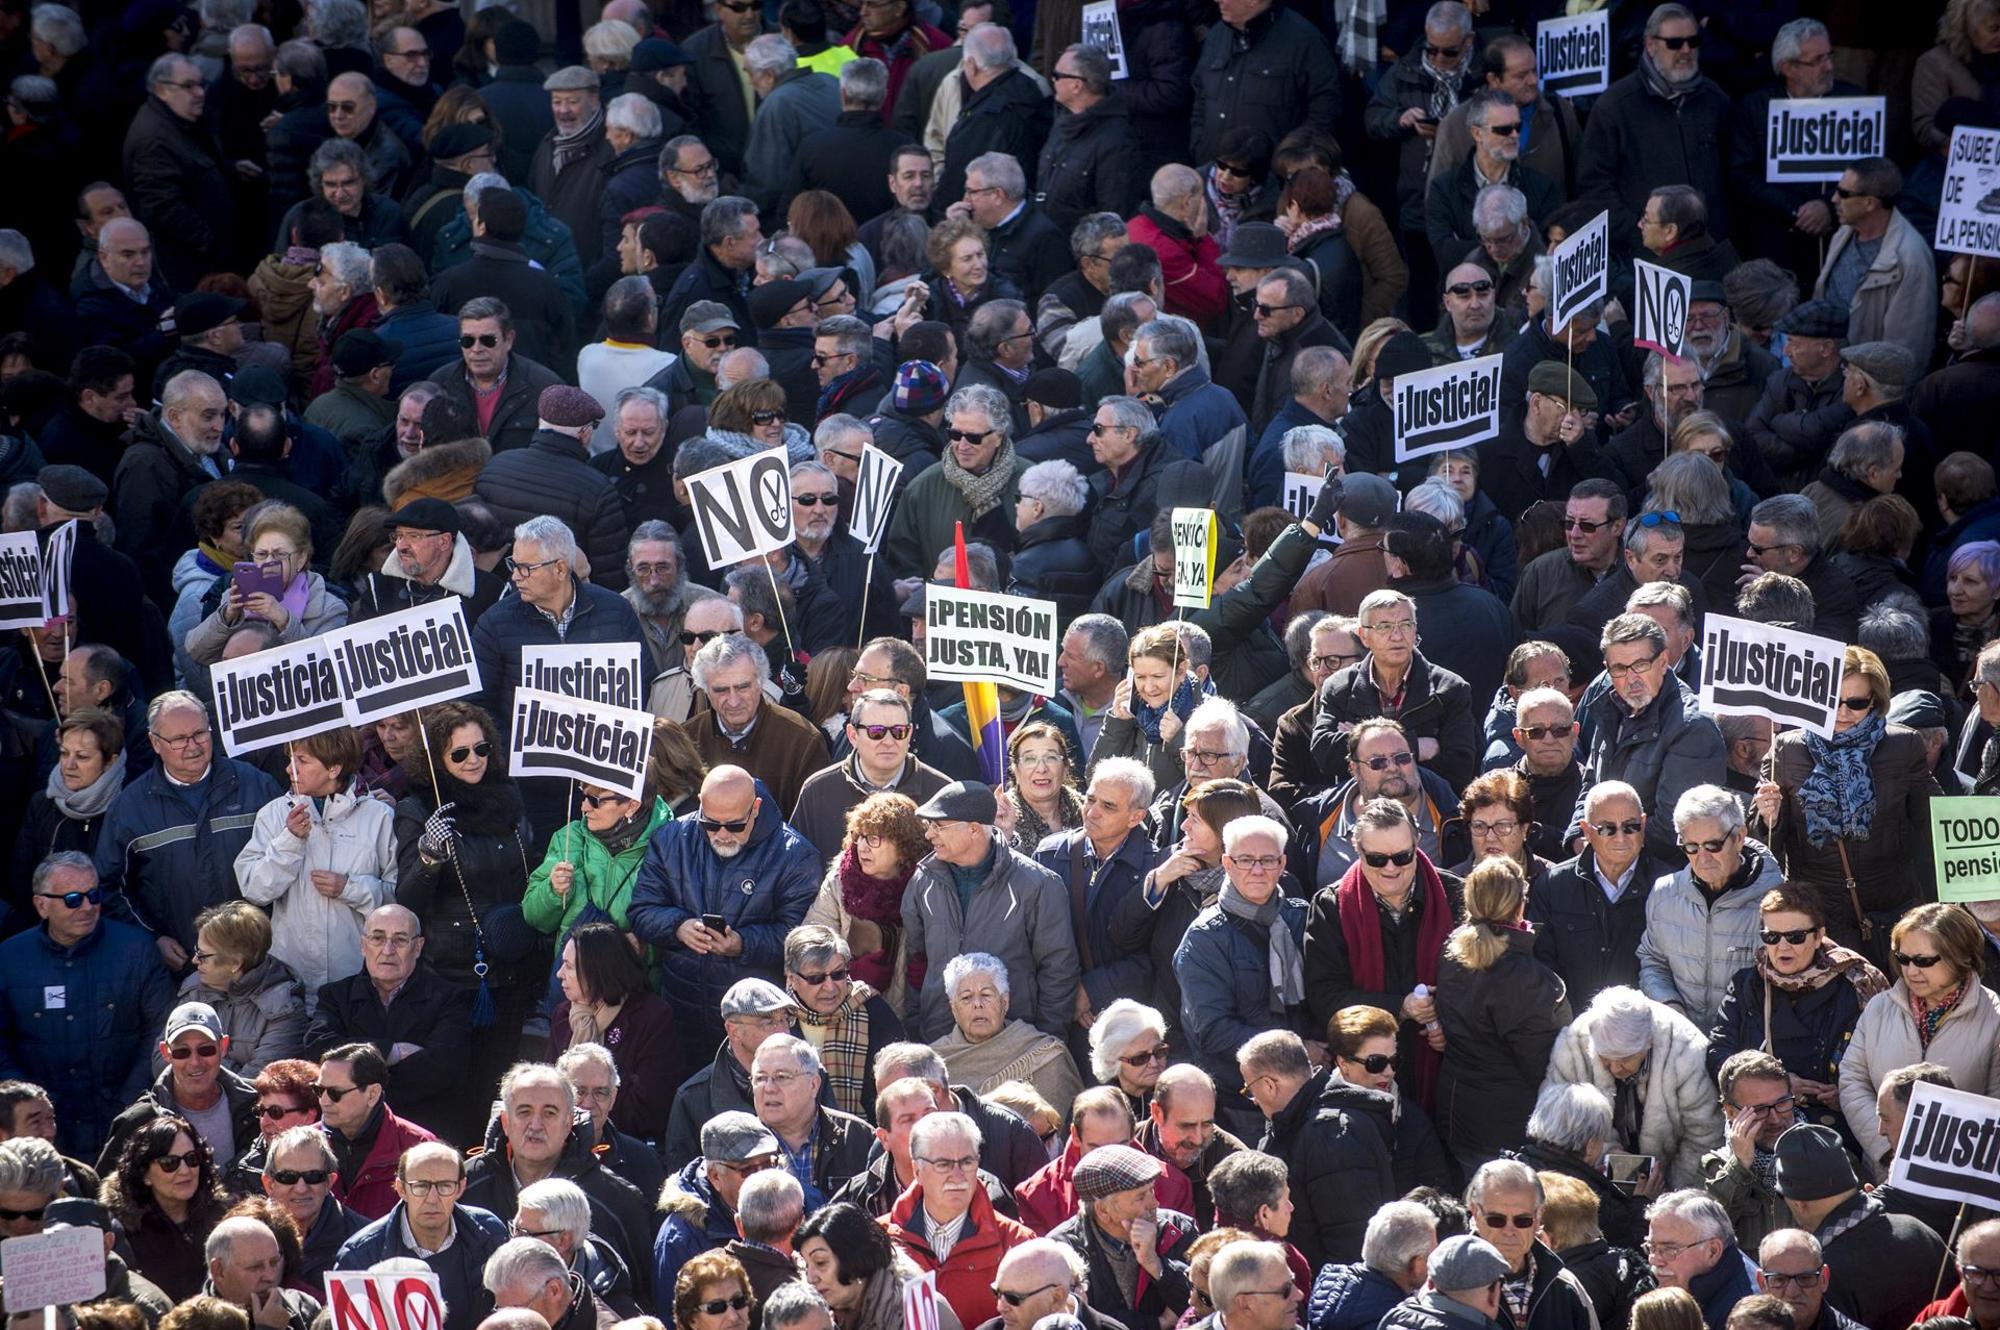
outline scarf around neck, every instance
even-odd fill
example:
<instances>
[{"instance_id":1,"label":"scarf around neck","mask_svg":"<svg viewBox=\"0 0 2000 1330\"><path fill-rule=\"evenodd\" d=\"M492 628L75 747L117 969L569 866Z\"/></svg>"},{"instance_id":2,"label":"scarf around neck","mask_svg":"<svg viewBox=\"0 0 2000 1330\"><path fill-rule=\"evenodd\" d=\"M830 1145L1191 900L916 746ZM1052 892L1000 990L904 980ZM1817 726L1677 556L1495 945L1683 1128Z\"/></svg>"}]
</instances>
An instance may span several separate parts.
<instances>
[{"instance_id":1,"label":"scarf around neck","mask_svg":"<svg viewBox=\"0 0 2000 1330\"><path fill-rule=\"evenodd\" d=\"M91 820L103 814L121 791L126 769L126 754L120 752L94 782L80 790L71 791L63 784L59 765L51 770L46 788L47 797L65 817L74 820Z\"/></svg>"},{"instance_id":2,"label":"scarf around neck","mask_svg":"<svg viewBox=\"0 0 2000 1330\"><path fill-rule=\"evenodd\" d=\"M1678 106L1699 81L1697 77L1679 85L1668 80L1648 55L1642 52L1639 61L1639 73L1645 85L1650 92Z\"/></svg>"},{"instance_id":3,"label":"scarf around neck","mask_svg":"<svg viewBox=\"0 0 2000 1330\"><path fill-rule=\"evenodd\" d=\"M1922 1048L1927 1051L1943 1021L1960 1003L1968 990L1977 979L1976 975L1971 982L1962 981L1953 991L1934 1003L1927 1002L1913 993L1906 994Z\"/></svg>"},{"instance_id":4,"label":"scarf around neck","mask_svg":"<svg viewBox=\"0 0 2000 1330\"><path fill-rule=\"evenodd\" d=\"M1323 234L1338 234L1342 230L1343 220L1340 213L1336 210L1320 216L1308 219L1296 228L1288 238L1288 252L1295 254Z\"/></svg>"},{"instance_id":5,"label":"scarf around neck","mask_svg":"<svg viewBox=\"0 0 2000 1330\"><path fill-rule=\"evenodd\" d=\"M975 521L999 507L1003 492L1012 481L1015 456L1013 444L1010 438L1002 443L986 472L976 475L966 469L957 461L954 448L946 447L940 464L946 480L961 496L968 506L970 520Z\"/></svg>"},{"instance_id":6,"label":"scarf around neck","mask_svg":"<svg viewBox=\"0 0 2000 1330\"><path fill-rule=\"evenodd\" d=\"M1866 721L1828 739L1807 732L1803 738L1814 765L1797 790L1804 811L1808 841L1818 848L1837 838L1866 839L1877 807L1871 760L1887 726L1880 714L1871 714Z\"/></svg>"},{"instance_id":7,"label":"scarf around neck","mask_svg":"<svg viewBox=\"0 0 2000 1330\"><path fill-rule=\"evenodd\" d=\"M1378 993L1386 985L1386 958L1381 921L1382 908L1365 876L1363 864L1358 858L1335 886L1336 913L1346 946L1354 988ZM1417 980L1435 991L1442 948L1453 926L1452 911L1441 878L1428 856L1419 851L1416 862L1417 880L1411 895L1421 901L1415 952ZM1417 1039L1416 1088L1420 1101L1429 1106L1442 1056L1424 1040Z\"/></svg>"},{"instance_id":8,"label":"scarf around neck","mask_svg":"<svg viewBox=\"0 0 2000 1330\"><path fill-rule=\"evenodd\" d=\"M802 1024L822 1032L818 1040L820 1054L837 1105L845 1112L858 1112L866 1108L865 1093L868 1069L870 1015L866 1005L876 991L867 983L856 978L839 1007L831 1014L822 1014L795 1000L793 1010Z\"/></svg>"},{"instance_id":9,"label":"scarf around neck","mask_svg":"<svg viewBox=\"0 0 2000 1330\"><path fill-rule=\"evenodd\" d=\"M1273 1014L1279 1014L1303 1001L1303 958L1298 943L1280 916L1280 896L1276 892L1261 905L1252 904L1225 876L1216 905L1224 914L1263 928L1267 934L1267 954Z\"/></svg>"},{"instance_id":10,"label":"scarf around neck","mask_svg":"<svg viewBox=\"0 0 2000 1330\"><path fill-rule=\"evenodd\" d=\"M1213 680L1203 679L1198 682L1191 672L1184 676L1167 702L1157 707L1146 704L1135 695L1131 703L1134 721L1139 725L1149 743L1157 744L1161 742L1161 723L1170 709L1184 725L1193 710L1200 702L1214 694Z\"/></svg>"},{"instance_id":11,"label":"scarf around neck","mask_svg":"<svg viewBox=\"0 0 2000 1330\"><path fill-rule=\"evenodd\" d=\"M1844 979L1855 987L1860 1003L1865 1006L1872 997L1887 990L1889 982L1882 972L1859 953L1831 941L1822 941L1806 969L1791 975L1780 974L1771 967L1766 949L1760 948L1756 951L1755 968L1768 989L1794 993L1816 991L1839 979Z\"/></svg>"},{"instance_id":12,"label":"scarf around neck","mask_svg":"<svg viewBox=\"0 0 2000 1330\"><path fill-rule=\"evenodd\" d=\"M589 149L588 139L601 123L602 111L601 105L587 123L581 127L573 134L566 136L556 133L552 139L552 165L558 174L573 161L586 153Z\"/></svg>"}]
</instances>

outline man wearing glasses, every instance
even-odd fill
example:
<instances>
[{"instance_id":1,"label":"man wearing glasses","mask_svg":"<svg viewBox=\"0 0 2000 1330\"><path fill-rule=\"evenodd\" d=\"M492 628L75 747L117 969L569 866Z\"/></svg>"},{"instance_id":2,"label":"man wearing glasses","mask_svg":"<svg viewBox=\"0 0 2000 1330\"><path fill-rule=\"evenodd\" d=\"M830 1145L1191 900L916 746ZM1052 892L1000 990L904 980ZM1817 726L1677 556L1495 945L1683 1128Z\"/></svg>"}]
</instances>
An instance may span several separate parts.
<instances>
[{"instance_id":1,"label":"man wearing glasses","mask_svg":"<svg viewBox=\"0 0 2000 1330\"><path fill-rule=\"evenodd\" d=\"M1981 1330L1991 1330L2000 1325L2000 1221L1989 1220L1968 1228L1959 1238L1956 1254L1962 1282L1948 1297L1925 1307L1920 1315L1952 1315L1965 1317Z\"/></svg>"},{"instance_id":2,"label":"man wearing glasses","mask_svg":"<svg viewBox=\"0 0 2000 1330\"><path fill-rule=\"evenodd\" d=\"M736 1209L746 1180L767 1169L781 1167L778 1138L751 1112L735 1109L715 1113L699 1127L699 1154L687 1160L660 1194L657 1208L664 1216L653 1246L654 1288L674 1288L681 1266L698 1254L723 1247L738 1238Z\"/></svg>"},{"instance_id":3,"label":"man wearing glasses","mask_svg":"<svg viewBox=\"0 0 2000 1330\"><path fill-rule=\"evenodd\" d=\"M1522 569L1511 607L1523 633L1533 633L1568 621L1579 604L1617 565L1628 510L1626 495L1616 482L1594 477L1580 482L1569 491L1563 521L1565 544L1534 558Z\"/></svg>"},{"instance_id":4,"label":"man wearing glasses","mask_svg":"<svg viewBox=\"0 0 2000 1330\"><path fill-rule=\"evenodd\" d=\"M410 1148L436 1139L428 1129L391 1110L385 1096L389 1067L382 1053L370 1042L337 1046L324 1054L315 1091L320 1106L322 1131L335 1156L333 1195L349 1209L373 1221L389 1213L402 1193L394 1184L399 1174L397 1163Z\"/></svg>"},{"instance_id":5,"label":"man wearing glasses","mask_svg":"<svg viewBox=\"0 0 2000 1330\"><path fill-rule=\"evenodd\" d=\"M161 1116L181 1116L193 1125L215 1159L218 1175L226 1175L229 1165L261 1140L255 1109L258 1097L254 1084L223 1064L230 1044L216 1009L205 1003L190 1001L177 1006L167 1020L163 1039L157 1047L155 1065L165 1066L147 1090L115 1120L99 1162L99 1174L113 1173L130 1135Z\"/></svg>"},{"instance_id":6,"label":"man wearing glasses","mask_svg":"<svg viewBox=\"0 0 2000 1330\"><path fill-rule=\"evenodd\" d=\"M1796 1228L1785 1227L1772 1232L1758 1246L1757 1288L1792 1307L1795 1330L1863 1330L1857 1321L1825 1303L1832 1270L1825 1264L1820 1243L1810 1234ZM2000 1296L1992 1300L1994 1315L1978 1320L1967 1306L1963 1290L1978 1281L1968 1276L1958 1291L1918 1313L1918 1322L1942 1315L1965 1316L1987 1330L2000 1322ZM1960 1243L1961 1273L1968 1258L1964 1254L1972 1229ZM2000 1278L1981 1285L1996 1295L2000 1295Z\"/></svg>"},{"instance_id":7,"label":"man wearing glasses","mask_svg":"<svg viewBox=\"0 0 2000 1330\"><path fill-rule=\"evenodd\" d=\"M1473 221L1473 207L1478 191L1487 186L1504 184L1522 192L1530 221L1539 226L1560 204L1558 183L1521 164L1523 114L1510 95L1488 87L1469 99L1463 119L1470 133L1471 149L1439 173L1432 171L1425 207L1425 222L1433 255L1440 270L1447 270L1480 242Z\"/></svg>"},{"instance_id":8,"label":"man wearing glasses","mask_svg":"<svg viewBox=\"0 0 2000 1330\"><path fill-rule=\"evenodd\" d=\"M1736 1302L1753 1292L1745 1258L1738 1247L1726 1212L1718 1201L1700 1190L1682 1189L1663 1196L1648 1209L1648 1237L1642 1246L1659 1287L1685 1289L1703 1309L1703 1322L1712 1327L1722 1327Z\"/></svg>"},{"instance_id":9,"label":"man wearing glasses","mask_svg":"<svg viewBox=\"0 0 2000 1330\"><path fill-rule=\"evenodd\" d=\"M913 732L910 703L893 690L877 686L862 693L850 706L844 730L850 752L845 757L806 778L789 822L814 847L823 862L831 862L841 851L848 812L874 794L889 790L906 795L921 805L951 781L950 777L911 755Z\"/></svg>"},{"instance_id":10,"label":"man wearing glasses","mask_svg":"<svg viewBox=\"0 0 2000 1330\"><path fill-rule=\"evenodd\" d=\"M395 1206L342 1245L334 1269L360 1272L391 1258L421 1259L437 1276L446 1310L442 1330L474 1330L495 1305L482 1280L487 1260L510 1239L506 1222L486 1210L458 1203L464 1187L465 1164L455 1149L440 1142L424 1142L409 1148L395 1164Z\"/></svg>"},{"instance_id":11,"label":"man wearing glasses","mask_svg":"<svg viewBox=\"0 0 2000 1330\"><path fill-rule=\"evenodd\" d=\"M350 1209L332 1195L338 1179L337 1161L325 1132L312 1125L291 1128L272 1140L258 1180L265 1195L292 1218L300 1235L303 1263L296 1276L318 1287L323 1273L332 1268L340 1246L371 1222L369 1218Z\"/></svg>"},{"instance_id":12,"label":"man wearing glasses","mask_svg":"<svg viewBox=\"0 0 2000 1330\"><path fill-rule=\"evenodd\" d=\"M995 1301L1000 1265L1010 1250L1035 1238L1034 1230L996 1211L979 1176L980 1133L976 1123L961 1113L946 1111L925 1116L910 1130L910 1146L917 1181L902 1194L884 1222L894 1243L920 1270L936 1273L938 1294L951 1306L961 1324L982 1324Z\"/></svg>"},{"instance_id":13,"label":"man wearing glasses","mask_svg":"<svg viewBox=\"0 0 2000 1330\"><path fill-rule=\"evenodd\" d=\"M1556 1254L1539 1236L1545 1198L1539 1178L1526 1164L1513 1160L1494 1160L1481 1166L1467 1185L1466 1198L1477 1234L1498 1251L1508 1268L1500 1278L1500 1300L1509 1315L1503 1324L1527 1328L1533 1307L1533 1325L1583 1327L1594 1319L1588 1294Z\"/></svg>"},{"instance_id":14,"label":"man wearing glasses","mask_svg":"<svg viewBox=\"0 0 2000 1330\"><path fill-rule=\"evenodd\" d=\"M1785 1065L1769 1054L1756 1049L1745 1049L1729 1056L1716 1073L1726 1133L1724 1145L1706 1152L1700 1162L1704 1189L1722 1203L1730 1216L1739 1242L1747 1249L1757 1249L1767 1236L1791 1224L1791 1216L1777 1190L1777 1140L1799 1120L1798 1103Z\"/></svg>"},{"instance_id":15,"label":"man wearing glasses","mask_svg":"<svg viewBox=\"0 0 2000 1330\"><path fill-rule=\"evenodd\" d=\"M1647 817L1636 791L1621 781L1605 781L1591 786L1583 797L1582 833L1586 848L1557 866L1530 895L1528 919L1536 925L1536 955L1562 977L1574 1009L1582 1010L1601 990L1616 985L1637 986L1639 973L1636 951L1645 929L1646 901L1655 880L1670 869L1653 857L1646 844ZM1553 707L1531 711L1535 725L1546 728L1555 713ZM1552 688L1529 693L1561 697Z\"/></svg>"}]
</instances>

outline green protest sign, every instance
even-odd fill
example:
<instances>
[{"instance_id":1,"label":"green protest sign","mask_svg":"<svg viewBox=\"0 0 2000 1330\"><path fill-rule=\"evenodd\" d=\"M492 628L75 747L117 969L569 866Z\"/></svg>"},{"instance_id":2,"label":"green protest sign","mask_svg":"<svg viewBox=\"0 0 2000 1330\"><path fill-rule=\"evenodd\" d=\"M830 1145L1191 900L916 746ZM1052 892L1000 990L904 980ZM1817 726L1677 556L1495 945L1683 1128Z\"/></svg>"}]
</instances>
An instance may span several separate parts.
<instances>
[{"instance_id":1,"label":"green protest sign","mask_svg":"<svg viewBox=\"0 0 2000 1330\"><path fill-rule=\"evenodd\" d=\"M2000 899L2000 803L1989 796L1939 797L1930 800L1937 895L1941 901L1962 903Z\"/></svg>"}]
</instances>

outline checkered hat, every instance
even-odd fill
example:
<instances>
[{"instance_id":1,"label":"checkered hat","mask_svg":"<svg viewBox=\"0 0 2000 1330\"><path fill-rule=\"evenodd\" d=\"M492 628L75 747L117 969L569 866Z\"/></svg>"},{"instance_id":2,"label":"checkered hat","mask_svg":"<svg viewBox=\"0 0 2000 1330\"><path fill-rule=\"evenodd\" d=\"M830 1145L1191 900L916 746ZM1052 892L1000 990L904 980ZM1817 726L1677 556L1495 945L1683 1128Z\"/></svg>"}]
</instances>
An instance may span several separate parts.
<instances>
[{"instance_id":1,"label":"checkered hat","mask_svg":"<svg viewBox=\"0 0 2000 1330\"><path fill-rule=\"evenodd\" d=\"M1074 1173L1074 1188L1079 1200L1095 1202L1117 1193L1152 1184L1163 1171L1163 1164L1152 1155L1128 1145L1114 1144L1099 1147L1086 1154L1078 1163Z\"/></svg>"}]
</instances>

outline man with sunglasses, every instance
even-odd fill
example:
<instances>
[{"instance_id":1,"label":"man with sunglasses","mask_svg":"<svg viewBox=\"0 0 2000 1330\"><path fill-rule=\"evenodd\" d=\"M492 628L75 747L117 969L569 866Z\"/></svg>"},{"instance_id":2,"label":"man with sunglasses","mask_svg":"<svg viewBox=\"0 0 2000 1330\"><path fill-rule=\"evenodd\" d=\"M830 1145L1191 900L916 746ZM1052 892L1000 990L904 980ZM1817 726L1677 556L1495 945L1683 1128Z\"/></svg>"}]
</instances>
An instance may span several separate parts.
<instances>
[{"instance_id":1,"label":"man with sunglasses","mask_svg":"<svg viewBox=\"0 0 2000 1330\"><path fill-rule=\"evenodd\" d=\"M1559 206L1560 192L1557 183L1521 163L1523 112L1508 93L1487 87L1471 97L1465 104L1464 122L1470 133L1471 149L1464 157L1431 176L1425 203L1425 223L1432 252L1440 270L1446 269L1480 243L1473 221L1473 204L1482 187L1504 184L1522 192L1530 221L1538 226Z\"/></svg>"},{"instance_id":2,"label":"man with sunglasses","mask_svg":"<svg viewBox=\"0 0 2000 1330\"><path fill-rule=\"evenodd\" d=\"M1498 1251L1508 1268L1500 1277L1500 1310L1495 1319L1507 1330L1582 1330L1597 1320L1585 1287L1539 1235L1545 1198L1539 1178L1527 1164L1506 1158L1483 1164L1467 1184L1466 1199L1477 1234Z\"/></svg>"},{"instance_id":3,"label":"man with sunglasses","mask_svg":"<svg viewBox=\"0 0 2000 1330\"><path fill-rule=\"evenodd\" d=\"M541 392L562 382L552 369L515 352L515 331L511 314L505 303L491 296L476 296L457 308L460 359L437 370L431 378L462 406L496 453L525 446L534 432L536 405Z\"/></svg>"},{"instance_id":4,"label":"man with sunglasses","mask_svg":"<svg viewBox=\"0 0 2000 1330\"><path fill-rule=\"evenodd\" d=\"M360 1231L341 1247L334 1269L361 1272L395 1257L420 1259L437 1276L446 1311L441 1330L474 1330L494 1306L482 1280L486 1262L510 1237L506 1222L482 1208L461 1203L466 1165L456 1150L442 1142L430 1141L412 1146L395 1162L395 1207Z\"/></svg>"},{"instance_id":5,"label":"man with sunglasses","mask_svg":"<svg viewBox=\"0 0 2000 1330\"><path fill-rule=\"evenodd\" d=\"M272 1141L257 1180L264 1194L292 1218L300 1235L303 1264L295 1275L318 1288L322 1275L333 1267L340 1247L371 1220L342 1204L333 1193L338 1182L337 1161L326 1133L315 1126L290 1128Z\"/></svg>"},{"instance_id":6,"label":"man with sunglasses","mask_svg":"<svg viewBox=\"0 0 2000 1330\"><path fill-rule=\"evenodd\" d=\"M890 791L904 794L921 804L950 782L950 777L911 755L913 735L909 703L892 690L875 686L851 701L844 730L849 750L846 756L808 777L801 789L789 823L816 849L822 861L830 862L840 854L848 812L873 794Z\"/></svg>"},{"instance_id":7,"label":"man with sunglasses","mask_svg":"<svg viewBox=\"0 0 2000 1330\"><path fill-rule=\"evenodd\" d=\"M1803 494L1780 494L1757 504L1751 511L1746 544L1747 558L1737 582L1739 591L1764 573L1777 573L1797 580L1810 591L1813 610L1812 622L1791 625L1838 641L1856 641L1861 608L1852 578L1835 565L1821 537L1817 507Z\"/></svg>"},{"instance_id":8,"label":"man with sunglasses","mask_svg":"<svg viewBox=\"0 0 2000 1330\"><path fill-rule=\"evenodd\" d=\"M1536 955L1563 978L1574 1009L1581 1010L1599 992L1614 985L1637 986L1639 973L1636 951L1646 925L1646 902L1655 881L1669 868L1651 855L1646 843L1647 817L1636 791L1620 780L1595 783L1583 797L1582 835L1586 846L1574 857L1558 864L1530 896L1528 919L1536 925ZM1538 719L1552 715L1552 711L1538 711Z\"/></svg>"},{"instance_id":9,"label":"man with sunglasses","mask_svg":"<svg viewBox=\"0 0 2000 1330\"><path fill-rule=\"evenodd\" d=\"M389 1213L396 1202L397 1163L411 1147L436 1139L428 1129L391 1110L385 1096L388 1065L382 1053L370 1043L352 1043L331 1048L323 1057L315 1090L321 1110L321 1130L335 1157L332 1192L346 1207L371 1220Z\"/></svg>"},{"instance_id":10,"label":"man with sunglasses","mask_svg":"<svg viewBox=\"0 0 2000 1330\"><path fill-rule=\"evenodd\" d=\"M1688 595L1692 619L1697 623L1706 611L1707 594L1701 579L1682 574L1687 532L1675 511L1641 513L1628 521L1622 534L1619 560L1572 607L1566 621L1598 634L1611 618L1627 611L1631 597L1645 587L1660 585L1677 586ZM1669 668L1678 667L1688 647L1683 643L1679 653L1670 651Z\"/></svg>"},{"instance_id":11,"label":"man with sunglasses","mask_svg":"<svg viewBox=\"0 0 2000 1330\"><path fill-rule=\"evenodd\" d=\"M112 1174L127 1141L138 1129L163 1116L184 1117L195 1129L215 1159L218 1174L226 1174L229 1164L260 1140L255 1108L258 1097L254 1084L223 1065L230 1041L214 1008L206 1003L190 1001L179 1004L168 1018L155 1060L166 1067L146 1090L113 1123L99 1162L100 1175Z\"/></svg>"},{"instance_id":12,"label":"man with sunglasses","mask_svg":"<svg viewBox=\"0 0 2000 1330\"><path fill-rule=\"evenodd\" d=\"M1501 352L1509 335L1499 331L1496 298L1497 285L1494 277L1478 264L1466 261L1449 268L1444 277L1442 292L1443 319L1422 339L1440 365Z\"/></svg>"}]
</instances>

